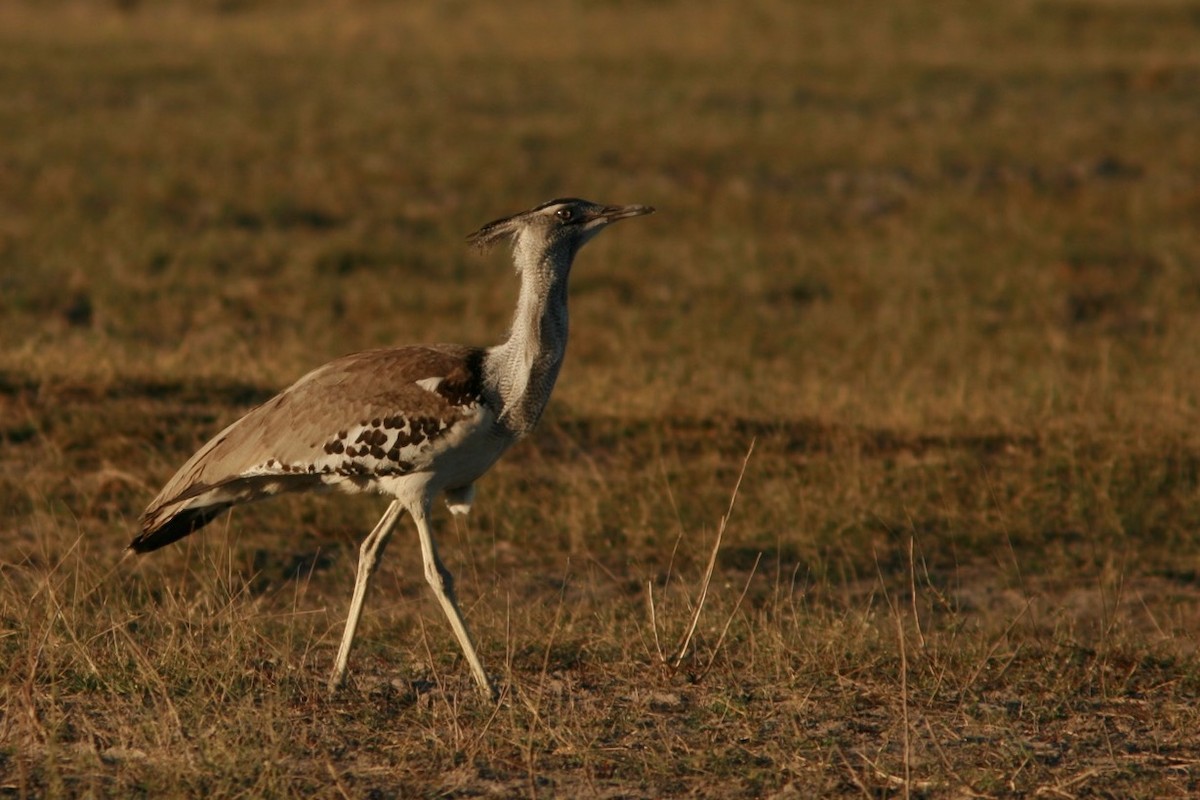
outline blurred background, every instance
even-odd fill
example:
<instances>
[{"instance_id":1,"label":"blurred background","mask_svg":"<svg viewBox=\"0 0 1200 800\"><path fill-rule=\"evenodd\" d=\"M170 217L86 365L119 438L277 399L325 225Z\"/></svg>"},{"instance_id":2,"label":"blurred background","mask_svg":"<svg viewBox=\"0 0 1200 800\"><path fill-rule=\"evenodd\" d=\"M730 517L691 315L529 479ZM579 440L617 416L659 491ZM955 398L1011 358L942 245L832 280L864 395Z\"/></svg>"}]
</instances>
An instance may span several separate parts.
<instances>
[{"instance_id":1,"label":"blurred background","mask_svg":"<svg viewBox=\"0 0 1200 800\"><path fill-rule=\"evenodd\" d=\"M582 413L796 415L884 425L1041 425L1066 413L1105 413L1152 422L1195 407L1200 279L1197 275L1196 8L1187 2L848 3L718 2L292 3L218 2L5 3L2 14L0 291L3 365L26 374L232 375L276 385L337 354L377 345L427 340L495 341L506 325L515 286L501 257L479 258L461 244L477 224L563 194L660 206L660 217L590 251L574 283L576 335L559 399Z\"/></svg>"}]
</instances>

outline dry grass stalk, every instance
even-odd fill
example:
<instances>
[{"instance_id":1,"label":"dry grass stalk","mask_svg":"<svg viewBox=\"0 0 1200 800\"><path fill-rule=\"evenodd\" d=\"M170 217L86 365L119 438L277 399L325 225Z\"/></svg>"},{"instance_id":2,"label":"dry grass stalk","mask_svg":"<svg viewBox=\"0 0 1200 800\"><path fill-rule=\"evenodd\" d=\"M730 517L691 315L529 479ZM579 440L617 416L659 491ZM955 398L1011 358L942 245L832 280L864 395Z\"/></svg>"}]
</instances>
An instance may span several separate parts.
<instances>
[{"instance_id":1,"label":"dry grass stalk","mask_svg":"<svg viewBox=\"0 0 1200 800\"><path fill-rule=\"evenodd\" d=\"M652 582L647 585L648 604L655 645L662 662L672 674L681 666L688 653L691 642L698 626L709 591L718 556L728 523L731 518L741 486L755 444L752 440L744 457L739 475L732 492L726 513L721 517L701 582L698 596L689 621L672 656L664 657L659 643ZM701 675L707 673L727 633L729 625L749 586L749 577L738 603L723 629L708 665L701 671ZM757 569L757 560L750 578Z\"/></svg>"}]
</instances>

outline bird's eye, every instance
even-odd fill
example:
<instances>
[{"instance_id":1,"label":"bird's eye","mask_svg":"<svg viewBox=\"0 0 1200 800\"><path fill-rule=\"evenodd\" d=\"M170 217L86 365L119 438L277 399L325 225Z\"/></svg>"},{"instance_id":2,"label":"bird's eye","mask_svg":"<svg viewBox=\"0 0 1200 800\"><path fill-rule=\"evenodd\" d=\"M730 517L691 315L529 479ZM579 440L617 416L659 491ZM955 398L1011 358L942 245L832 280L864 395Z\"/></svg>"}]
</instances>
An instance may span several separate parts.
<instances>
[{"instance_id":1,"label":"bird's eye","mask_svg":"<svg viewBox=\"0 0 1200 800\"><path fill-rule=\"evenodd\" d=\"M557 218L564 222L570 222L573 217L573 211L569 208L561 208L556 213Z\"/></svg>"}]
</instances>

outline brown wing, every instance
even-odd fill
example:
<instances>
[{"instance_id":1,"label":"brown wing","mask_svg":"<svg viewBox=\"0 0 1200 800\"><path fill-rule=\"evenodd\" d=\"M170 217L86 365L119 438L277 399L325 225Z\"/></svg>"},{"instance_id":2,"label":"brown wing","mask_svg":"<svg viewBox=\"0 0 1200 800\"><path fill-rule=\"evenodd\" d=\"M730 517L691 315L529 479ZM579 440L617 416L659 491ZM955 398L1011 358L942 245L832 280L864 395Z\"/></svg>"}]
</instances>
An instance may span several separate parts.
<instances>
[{"instance_id":1,"label":"brown wing","mask_svg":"<svg viewBox=\"0 0 1200 800\"><path fill-rule=\"evenodd\" d=\"M345 480L367 485L373 476L418 472L428 466L444 433L471 416L484 401L480 379L484 350L458 346L442 345L374 350L343 357L314 370L216 435L187 461L143 513L142 532L129 546L138 553L156 549L188 535L233 505L269 497L282 492L315 489Z\"/></svg>"}]
</instances>

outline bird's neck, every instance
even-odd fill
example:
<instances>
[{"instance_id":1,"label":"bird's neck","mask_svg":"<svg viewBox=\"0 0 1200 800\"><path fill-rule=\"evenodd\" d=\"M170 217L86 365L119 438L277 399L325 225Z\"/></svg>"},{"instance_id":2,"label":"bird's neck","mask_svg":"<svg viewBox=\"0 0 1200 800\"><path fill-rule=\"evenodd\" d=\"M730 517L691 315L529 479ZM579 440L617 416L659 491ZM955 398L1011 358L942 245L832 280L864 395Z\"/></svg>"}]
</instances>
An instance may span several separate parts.
<instances>
[{"instance_id":1,"label":"bird's neck","mask_svg":"<svg viewBox=\"0 0 1200 800\"><path fill-rule=\"evenodd\" d=\"M520 296L509 335L505 342L489 350L485 366L486 379L497 396L500 406L500 422L520 437L532 430L543 412L555 383L565 354L568 335L567 277L573 253L527 252L519 241L513 253L521 276Z\"/></svg>"}]
</instances>

